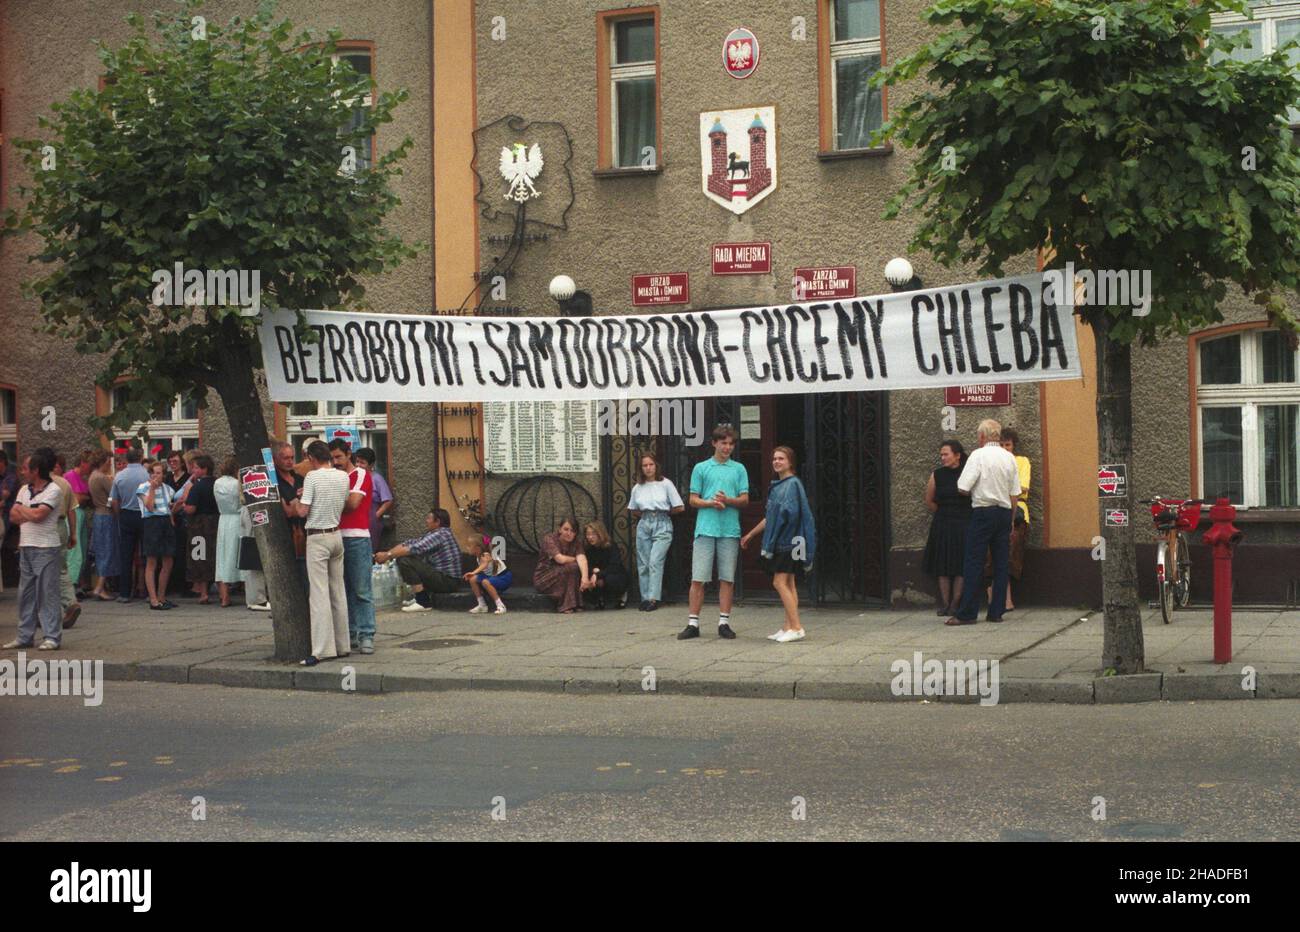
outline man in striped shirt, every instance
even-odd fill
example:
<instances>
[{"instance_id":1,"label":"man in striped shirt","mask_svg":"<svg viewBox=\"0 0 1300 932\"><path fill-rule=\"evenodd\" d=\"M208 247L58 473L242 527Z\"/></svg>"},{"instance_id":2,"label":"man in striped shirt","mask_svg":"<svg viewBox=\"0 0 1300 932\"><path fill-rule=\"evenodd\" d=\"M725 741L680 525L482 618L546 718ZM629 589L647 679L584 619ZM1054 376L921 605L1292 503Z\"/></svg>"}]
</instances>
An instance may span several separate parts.
<instances>
[{"instance_id":1,"label":"man in striped shirt","mask_svg":"<svg viewBox=\"0 0 1300 932\"><path fill-rule=\"evenodd\" d=\"M304 481L302 494L295 508L299 516L306 519L306 559L309 588L312 654L301 662L305 666L313 666L320 661L348 655L351 650L339 648L348 643L348 616L344 577L344 549L339 525L348 497L348 476L333 468L329 449L325 443L316 440L308 446L307 452L313 466Z\"/></svg>"},{"instance_id":2,"label":"man in striped shirt","mask_svg":"<svg viewBox=\"0 0 1300 932\"><path fill-rule=\"evenodd\" d=\"M403 612L429 611L432 607L431 593L453 593L460 588L462 581L462 555L454 535L450 529L450 516L445 509L435 509L426 515L426 532L423 536L409 540L375 556L376 562L382 564L396 558L399 571L404 581L411 585L416 597L402 605Z\"/></svg>"}]
</instances>

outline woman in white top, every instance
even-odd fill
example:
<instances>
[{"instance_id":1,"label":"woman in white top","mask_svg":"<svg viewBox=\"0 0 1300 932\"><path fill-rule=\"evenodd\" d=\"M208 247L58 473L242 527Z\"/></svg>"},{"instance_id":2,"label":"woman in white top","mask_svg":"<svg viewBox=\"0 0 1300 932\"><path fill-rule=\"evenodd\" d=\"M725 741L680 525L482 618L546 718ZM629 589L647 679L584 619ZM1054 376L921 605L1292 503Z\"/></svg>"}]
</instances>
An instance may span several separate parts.
<instances>
[{"instance_id":1,"label":"woman in white top","mask_svg":"<svg viewBox=\"0 0 1300 932\"><path fill-rule=\"evenodd\" d=\"M643 453L639 461L643 476L632 489L627 508L639 520L636 534L638 575L642 599L640 611L655 611L661 598L664 565L673 535L673 528L670 515L682 513L686 507L672 481L663 477L658 459L651 453Z\"/></svg>"},{"instance_id":2,"label":"woman in white top","mask_svg":"<svg viewBox=\"0 0 1300 932\"><path fill-rule=\"evenodd\" d=\"M230 607L230 585L241 581L238 565L240 538L240 511L241 507L238 458L231 455L221 465L220 476L214 483L213 492L219 511L218 528L216 542L216 575L221 607Z\"/></svg>"}]
</instances>

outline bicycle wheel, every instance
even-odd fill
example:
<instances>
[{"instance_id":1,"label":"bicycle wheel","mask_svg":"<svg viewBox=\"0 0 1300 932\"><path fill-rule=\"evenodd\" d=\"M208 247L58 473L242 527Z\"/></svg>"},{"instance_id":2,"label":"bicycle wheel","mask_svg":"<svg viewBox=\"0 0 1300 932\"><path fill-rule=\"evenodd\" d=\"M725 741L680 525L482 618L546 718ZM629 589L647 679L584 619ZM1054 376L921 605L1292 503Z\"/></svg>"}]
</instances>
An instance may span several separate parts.
<instances>
[{"instance_id":1,"label":"bicycle wheel","mask_svg":"<svg viewBox=\"0 0 1300 932\"><path fill-rule=\"evenodd\" d=\"M1177 608L1186 608L1190 601L1191 579L1191 565L1189 544L1186 535L1180 532L1177 536L1177 583L1175 589Z\"/></svg>"},{"instance_id":2,"label":"bicycle wheel","mask_svg":"<svg viewBox=\"0 0 1300 932\"><path fill-rule=\"evenodd\" d=\"M1163 624L1171 624L1174 609L1175 597L1174 588L1171 580L1174 568L1172 564L1171 555L1165 542L1161 542L1158 546L1156 558L1156 570L1157 596L1160 606Z\"/></svg>"}]
</instances>

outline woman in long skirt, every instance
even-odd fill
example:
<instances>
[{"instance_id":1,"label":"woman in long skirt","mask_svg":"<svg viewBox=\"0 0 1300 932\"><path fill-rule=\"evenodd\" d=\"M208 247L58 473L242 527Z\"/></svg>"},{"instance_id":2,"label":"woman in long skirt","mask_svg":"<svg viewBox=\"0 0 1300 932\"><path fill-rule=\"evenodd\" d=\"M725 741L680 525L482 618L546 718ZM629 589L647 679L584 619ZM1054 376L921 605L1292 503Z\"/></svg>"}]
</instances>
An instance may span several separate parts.
<instances>
[{"instance_id":1,"label":"woman in long skirt","mask_svg":"<svg viewBox=\"0 0 1300 932\"><path fill-rule=\"evenodd\" d=\"M219 510L218 528L216 542L216 567L215 574L222 608L230 605L230 585L241 581L238 565L240 541L240 492L238 476L238 459L233 455L226 458L221 467L221 474L214 484L213 491Z\"/></svg>"},{"instance_id":2,"label":"woman in long skirt","mask_svg":"<svg viewBox=\"0 0 1300 932\"><path fill-rule=\"evenodd\" d=\"M579 538L578 526L574 518L565 518L554 532L546 535L541 542L541 550L534 572L533 581L536 592L556 600L558 613L567 614L582 610L581 593L589 588L589 569L582 542Z\"/></svg>"},{"instance_id":3,"label":"woman in long skirt","mask_svg":"<svg viewBox=\"0 0 1300 932\"><path fill-rule=\"evenodd\" d=\"M925 493L925 504L933 516L923 556L923 572L937 577L939 592L937 616L948 617L954 613L962 595L966 532L971 516L971 499L958 490L957 485L966 457L963 445L957 440L945 440L939 448L940 466L931 473Z\"/></svg>"}]
</instances>

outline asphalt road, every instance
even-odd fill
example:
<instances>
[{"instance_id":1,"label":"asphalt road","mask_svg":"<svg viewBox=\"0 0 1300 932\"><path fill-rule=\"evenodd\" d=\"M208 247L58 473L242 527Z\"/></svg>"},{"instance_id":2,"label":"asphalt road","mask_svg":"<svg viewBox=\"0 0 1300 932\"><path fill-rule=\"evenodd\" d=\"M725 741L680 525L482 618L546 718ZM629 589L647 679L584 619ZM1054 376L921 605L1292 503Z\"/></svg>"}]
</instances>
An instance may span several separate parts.
<instances>
[{"instance_id":1,"label":"asphalt road","mask_svg":"<svg viewBox=\"0 0 1300 932\"><path fill-rule=\"evenodd\" d=\"M585 839L824 839L857 840L1130 839L1251 840L1300 838L1300 702L1281 700L1088 706L895 704L641 696L573 696L480 692L371 696L112 682L98 708L74 698L0 698L0 840ZM1094 819L1095 797L1105 797L1106 819Z\"/></svg>"}]
</instances>

